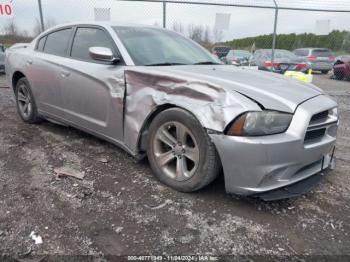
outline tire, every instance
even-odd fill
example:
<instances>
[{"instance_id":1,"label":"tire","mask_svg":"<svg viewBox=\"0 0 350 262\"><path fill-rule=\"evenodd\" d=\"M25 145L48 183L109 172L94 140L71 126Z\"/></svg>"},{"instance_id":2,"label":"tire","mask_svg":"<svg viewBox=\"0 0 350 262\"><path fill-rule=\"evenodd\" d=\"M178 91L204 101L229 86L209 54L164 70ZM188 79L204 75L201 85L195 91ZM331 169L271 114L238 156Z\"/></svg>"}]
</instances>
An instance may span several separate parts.
<instances>
[{"instance_id":1,"label":"tire","mask_svg":"<svg viewBox=\"0 0 350 262\"><path fill-rule=\"evenodd\" d=\"M16 103L17 111L19 115L24 122L32 124L41 122L42 120L39 115L37 109L37 107L35 101L30 85L28 81L25 77L19 79L16 85L15 90Z\"/></svg>"},{"instance_id":2,"label":"tire","mask_svg":"<svg viewBox=\"0 0 350 262\"><path fill-rule=\"evenodd\" d=\"M327 70L322 70L321 73L324 74L328 74L329 71Z\"/></svg>"},{"instance_id":3,"label":"tire","mask_svg":"<svg viewBox=\"0 0 350 262\"><path fill-rule=\"evenodd\" d=\"M171 108L160 113L155 117L150 126L147 149L147 154L150 165L156 177L163 183L180 192L192 192L201 189L213 181L217 176L221 168L220 160L215 147L205 130L194 116L187 111L177 108ZM162 159L165 164L161 165ZM173 136L170 139L168 135Z\"/></svg>"}]
</instances>

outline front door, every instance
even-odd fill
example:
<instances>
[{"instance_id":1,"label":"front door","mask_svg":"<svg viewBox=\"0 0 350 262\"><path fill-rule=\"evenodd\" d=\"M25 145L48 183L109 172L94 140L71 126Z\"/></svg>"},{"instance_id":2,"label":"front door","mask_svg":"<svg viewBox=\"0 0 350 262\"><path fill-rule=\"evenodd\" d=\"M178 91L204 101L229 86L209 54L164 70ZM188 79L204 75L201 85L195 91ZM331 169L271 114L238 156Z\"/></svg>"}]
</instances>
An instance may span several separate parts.
<instances>
[{"instance_id":1,"label":"front door","mask_svg":"<svg viewBox=\"0 0 350 262\"><path fill-rule=\"evenodd\" d=\"M117 52L113 41L109 34L104 29L96 27L77 27L73 41L70 54L64 63L64 67L61 75L60 86L66 118L72 125L79 127L93 133L101 135L108 139L120 142L123 138L123 103L125 87L124 78L124 67L121 63L113 65L106 63L95 61L90 58L89 51L89 47L107 47Z\"/></svg>"}]
</instances>

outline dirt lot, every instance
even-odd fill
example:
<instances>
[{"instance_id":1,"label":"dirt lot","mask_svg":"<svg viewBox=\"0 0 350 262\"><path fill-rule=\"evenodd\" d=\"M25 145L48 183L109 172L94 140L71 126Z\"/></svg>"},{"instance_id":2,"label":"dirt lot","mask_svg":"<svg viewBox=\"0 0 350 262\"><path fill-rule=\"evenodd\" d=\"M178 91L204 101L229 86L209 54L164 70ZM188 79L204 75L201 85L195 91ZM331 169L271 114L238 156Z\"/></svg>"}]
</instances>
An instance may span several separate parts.
<instances>
[{"instance_id":1,"label":"dirt lot","mask_svg":"<svg viewBox=\"0 0 350 262\"><path fill-rule=\"evenodd\" d=\"M137 162L130 156L113 145L71 128L63 127L46 122L39 125L28 125L23 123L16 114L14 102L10 89L0 88L0 253L18 257L47 254L95 255L100 256L113 255L158 254L202 254L227 255L232 254L257 255L350 255L350 132L350 82L330 80L325 76L315 76L315 83L336 98L340 106L340 126L336 152L337 168L327 174L322 184L307 195L294 199L267 203L257 199L233 196L225 194L223 178L219 179L205 189L193 194L180 193L163 186L153 177L147 161ZM56 180L53 169L69 165L85 173L85 179L64 178ZM37 246L29 236L32 231L40 235L44 243ZM3 81L0 76L0 87Z\"/></svg>"}]
</instances>

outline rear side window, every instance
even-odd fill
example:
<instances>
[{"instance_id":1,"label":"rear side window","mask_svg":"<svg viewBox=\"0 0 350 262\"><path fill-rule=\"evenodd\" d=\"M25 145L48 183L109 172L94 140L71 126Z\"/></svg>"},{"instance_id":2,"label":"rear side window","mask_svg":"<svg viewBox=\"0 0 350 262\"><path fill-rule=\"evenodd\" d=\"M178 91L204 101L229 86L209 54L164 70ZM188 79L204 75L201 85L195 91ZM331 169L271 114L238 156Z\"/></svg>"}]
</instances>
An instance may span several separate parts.
<instances>
[{"instance_id":1,"label":"rear side window","mask_svg":"<svg viewBox=\"0 0 350 262\"><path fill-rule=\"evenodd\" d=\"M312 56L321 57L327 57L331 56L331 54L330 50L326 49L316 49L312 51Z\"/></svg>"},{"instance_id":2,"label":"rear side window","mask_svg":"<svg viewBox=\"0 0 350 262\"><path fill-rule=\"evenodd\" d=\"M47 36L43 37L38 41L37 48L38 51L43 51L46 39L46 37Z\"/></svg>"},{"instance_id":3,"label":"rear side window","mask_svg":"<svg viewBox=\"0 0 350 262\"><path fill-rule=\"evenodd\" d=\"M114 47L111 37L103 30L96 28L78 28L75 35L72 47L71 57L79 59L84 60L92 61L89 54L89 47L104 47L109 48L113 51L114 50L113 45Z\"/></svg>"},{"instance_id":4,"label":"rear side window","mask_svg":"<svg viewBox=\"0 0 350 262\"><path fill-rule=\"evenodd\" d=\"M296 56L308 56L309 51L307 50L295 50L294 53Z\"/></svg>"},{"instance_id":5,"label":"rear side window","mask_svg":"<svg viewBox=\"0 0 350 262\"><path fill-rule=\"evenodd\" d=\"M69 29L65 29L58 31L52 33L47 36L47 39L45 44L44 51L46 53L52 54L60 56L65 56L67 52L68 47L71 34L72 30L70 27Z\"/></svg>"}]
</instances>

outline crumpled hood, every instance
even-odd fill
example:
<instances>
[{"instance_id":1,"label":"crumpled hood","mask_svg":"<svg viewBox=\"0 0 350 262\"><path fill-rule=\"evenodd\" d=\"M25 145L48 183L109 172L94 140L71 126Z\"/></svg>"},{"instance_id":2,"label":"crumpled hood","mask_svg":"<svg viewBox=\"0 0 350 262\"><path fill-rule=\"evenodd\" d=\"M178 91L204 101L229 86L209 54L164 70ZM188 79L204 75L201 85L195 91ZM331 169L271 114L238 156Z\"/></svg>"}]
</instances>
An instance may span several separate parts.
<instances>
[{"instance_id":1,"label":"crumpled hood","mask_svg":"<svg viewBox=\"0 0 350 262\"><path fill-rule=\"evenodd\" d=\"M189 78L207 82L222 87L228 91L234 91L242 94L256 101L267 109L293 113L299 104L313 97L323 94L322 90L311 84L309 84L293 79L274 73L266 72L250 69L241 69L234 66L222 65L191 65L187 66L172 66L150 67L145 67L154 71L178 78Z\"/></svg>"}]
</instances>

